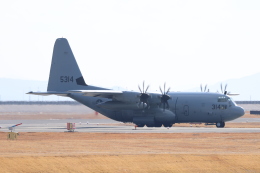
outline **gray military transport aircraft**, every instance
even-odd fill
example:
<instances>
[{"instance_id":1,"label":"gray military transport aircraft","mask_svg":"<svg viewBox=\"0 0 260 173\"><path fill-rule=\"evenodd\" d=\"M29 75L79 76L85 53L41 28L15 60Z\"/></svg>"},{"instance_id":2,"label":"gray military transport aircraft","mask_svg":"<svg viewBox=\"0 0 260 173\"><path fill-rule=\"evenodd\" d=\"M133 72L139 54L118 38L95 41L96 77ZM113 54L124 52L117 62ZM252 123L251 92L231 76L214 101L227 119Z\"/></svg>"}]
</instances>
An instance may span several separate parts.
<instances>
[{"instance_id":1,"label":"gray military transport aircraft","mask_svg":"<svg viewBox=\"0 0 260 173\"><path fill-rule=\"evenodd\" d=\"M236 105L236 103L228 96L227 92L223 93L199 92L169 92L170 88L165 90L165 83L163 89L160 88L161 93L149 93L148 90L149 86L145 87L145 83L139 88L140 92L124 91L117 91L99 87L87 85L81 73L75 58L68 42L66 38L58 38L55 43L53 52L52 61L49 78L47 92L30 92L26 94L40 95L44 96L51 95L55 95L69 97L102 114L117 121L126 122L132 122L139 127L147 126L148 127L160 127L163 125L169 127L176 123L205 123L211 125L215 125L220 128L225 126L225 122L233 120L244 115L244 109Z\"/></svg>"}]
</instances>

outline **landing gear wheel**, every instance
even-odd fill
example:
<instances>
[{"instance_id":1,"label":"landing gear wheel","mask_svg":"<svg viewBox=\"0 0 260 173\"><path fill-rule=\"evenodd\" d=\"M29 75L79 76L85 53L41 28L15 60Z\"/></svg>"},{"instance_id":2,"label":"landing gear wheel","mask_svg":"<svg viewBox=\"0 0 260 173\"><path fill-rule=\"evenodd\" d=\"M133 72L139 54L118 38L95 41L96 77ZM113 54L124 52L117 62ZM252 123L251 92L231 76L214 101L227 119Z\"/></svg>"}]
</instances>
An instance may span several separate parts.
<instances>
[{"instance_id":1,"label":"landing gear wheel","mask_svg":"<svg viewBox=\"0 0 260 173\"><path fill-rule=\"evenodd\" d=\"M217 128L223 128L225 126L225 122L217 122L216 125Z\"/></svg>"},{"instance_id":2,"label":"landing gear wheel","mask_svg":"<svg viewBox=\"0 0 260 173\"><path fill-rule=\"evenodd\" d=\"M162 125L162 123L155 123L154 127L161 127Z\"/></svg>"},{"instance_id":3,"label":"landing gear wheel","mask_svg":"<svg viewBox=\"0 0 260 173\"><path fill-rule=\"evenodd\" d=\"M146 124L147 127L154 127L154 124Z\"/></svg>"},{"instance_id":4,"label":"landing gear wheel","mask_svg":"<svg viewBox=\"0 0 260 173\"><path fill-rule=\"evenodd\" d=\"M164 124L163 123L164 127L168 128L166 127L172 127L172 124L170 124L166 123L168 124Z\"/></svg>"}]
</instances>

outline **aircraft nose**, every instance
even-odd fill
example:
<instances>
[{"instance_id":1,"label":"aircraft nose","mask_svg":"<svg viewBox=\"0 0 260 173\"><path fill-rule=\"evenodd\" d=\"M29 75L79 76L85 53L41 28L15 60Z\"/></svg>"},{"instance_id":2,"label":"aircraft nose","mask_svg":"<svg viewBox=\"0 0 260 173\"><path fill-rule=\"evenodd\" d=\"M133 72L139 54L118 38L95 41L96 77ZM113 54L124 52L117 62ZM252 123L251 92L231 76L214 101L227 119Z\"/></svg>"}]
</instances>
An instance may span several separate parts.
<instances>
[{"instance_id":1,"label":"aircraft nose","mask_svg":"<svg viewBox=\"0 0 260 173\"><path fill-rule=\"evenodd\" d=\"M244 109L241 107L237 106L234 113L235 113L237 117L240 117L244 115L245 113Z\"/></svg>"}]
</instances>

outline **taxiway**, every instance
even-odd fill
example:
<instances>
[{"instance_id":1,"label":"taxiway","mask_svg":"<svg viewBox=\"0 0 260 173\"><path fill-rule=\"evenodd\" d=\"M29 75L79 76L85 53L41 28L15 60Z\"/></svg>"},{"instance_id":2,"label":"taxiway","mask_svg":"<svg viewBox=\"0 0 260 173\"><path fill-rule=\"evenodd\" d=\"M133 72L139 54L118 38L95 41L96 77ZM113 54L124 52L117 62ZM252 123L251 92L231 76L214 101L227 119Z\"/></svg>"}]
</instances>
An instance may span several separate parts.
<instances>
[{"instance_id":1,"label":"taxiway","mask_svg":"<svg viewBox=\"0 0 260 173\"><path fill-rule=\"evenodd\" d=\"M8 127L20 123L24 123L17 127L14 131L21 132L67 132L66 126L68 122L76 124L76 132L89 132L110 133L260 133L260 128L227 128L229 127L221 128L212 128L212 126L198 127L175 127L173 124L173 127L169 128L162 127L158 128L149 128L145 127L141 128L136 128L136 130L134 126L129 125L109 119L51 119L47 120L1 120L1 127L0 131L5 132L9 132ZM260 122L260 118L240 118L230 122L248 123L246 122Z\"/></svg>"}]
</instances>

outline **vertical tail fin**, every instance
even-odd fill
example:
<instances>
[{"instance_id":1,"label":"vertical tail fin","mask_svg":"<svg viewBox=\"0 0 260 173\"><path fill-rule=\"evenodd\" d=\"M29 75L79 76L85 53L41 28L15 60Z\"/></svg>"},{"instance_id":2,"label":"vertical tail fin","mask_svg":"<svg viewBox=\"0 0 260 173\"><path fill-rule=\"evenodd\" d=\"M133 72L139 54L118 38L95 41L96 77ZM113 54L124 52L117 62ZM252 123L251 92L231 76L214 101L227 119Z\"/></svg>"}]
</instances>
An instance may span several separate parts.
<instances>
[{"instance_id":1,"label":"vertical tail fin","mask_svg":"<svg viewBox=\"0 0 260 173\"><path fill-rule=\"evenodd\" d=\"M80 90L87 89L88 88L81 73L75 58L68 42L66 38L58 38L55 43L53 53L51 66L48 85L47 91L61 91L76 90Z\"/></svg>"}]
</instances>

